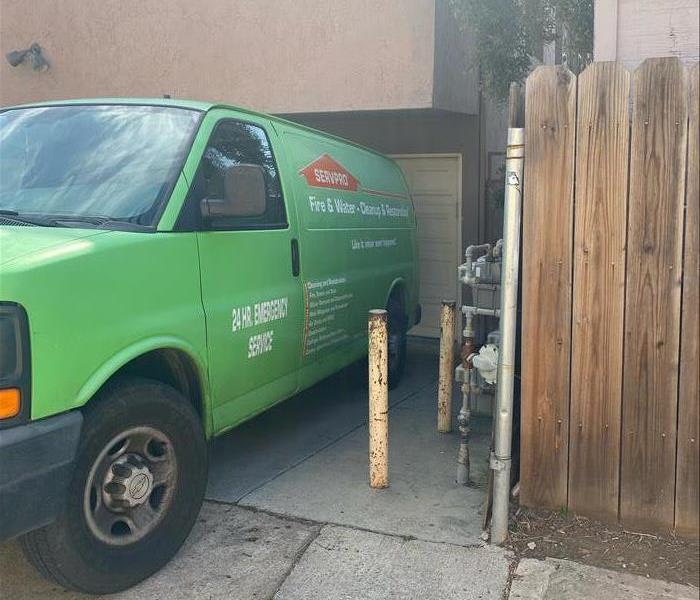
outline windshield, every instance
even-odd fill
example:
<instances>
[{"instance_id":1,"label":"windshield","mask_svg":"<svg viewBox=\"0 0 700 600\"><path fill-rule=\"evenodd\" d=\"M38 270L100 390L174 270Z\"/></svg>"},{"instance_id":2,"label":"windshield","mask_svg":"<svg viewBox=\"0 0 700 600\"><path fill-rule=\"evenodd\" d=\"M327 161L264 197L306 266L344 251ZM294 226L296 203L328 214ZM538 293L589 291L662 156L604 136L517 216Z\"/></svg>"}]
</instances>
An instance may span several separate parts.
<instances>
[{"instance_id":1,"label":"windshield","mask_svg":"<svg viewBox=\"0 0 700 600\"><path fill-rule=\"evenodd\" d=\"M200 112L181 108L131 105L76 105L13 109L0 113L0 213L61 220L64 227L73 220L99 224L111 221L147 226L155 225L162 205L167 199L178 176L201 116Z\"/></svg>"}]
</instances>

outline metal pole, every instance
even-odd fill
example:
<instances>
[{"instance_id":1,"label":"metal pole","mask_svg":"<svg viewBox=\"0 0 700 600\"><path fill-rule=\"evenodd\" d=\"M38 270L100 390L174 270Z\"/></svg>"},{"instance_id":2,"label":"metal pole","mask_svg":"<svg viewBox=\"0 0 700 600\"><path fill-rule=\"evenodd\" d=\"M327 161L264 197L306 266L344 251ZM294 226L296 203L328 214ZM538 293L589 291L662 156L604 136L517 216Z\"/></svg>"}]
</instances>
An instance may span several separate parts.
<instances>
[{"instance_id":1,"label":"metal pole","mask_svg":"<svg viewBox=\"0 0 700 600\"><path fill-rule=\"evenodd\" d=\"M441 309L440 332L440 349L438 395L438 432L447 433L452 431L452 401L455 333L455 311L456 303L443 300Z\"/></svg>"},{"instance_id":2,"label":"metal pole","mask_svg":"<svg viewBox=\"0 0 700 600\"><path fill-rule=\"evenodd\" d=\"M491 526L491 543L501 545L506 541L508 531L512 431L512 420L516 335L518 275L519 263L522 186L524 147L524 129L511 127L508 131L508 142L506 155L505 178L504 233L500 311L500 347L497 377L494 450L490 459L490 466L494 473L493 512Z\"/></svg>"},{"instance_id":3,"label":"metal pole","mask_svg":"<svg viewBox=\"0 0 700 600\"><path fill-rule=\"evenodd\" d=\"M464 485L468 484L470 480L470 461L469 444L471 409L472 381L472 357L474 350L474 343L473 318L471 314L466 314L467 319L464 331L464 344L462 350L462 405L457 418L460 435L460 442L458 456L457 483Z\"/></svg>"},{"instance_id":4,"label":"metal pole","mask_svg":"<svg viewBox=\"0 0 700 600\"><path fill-rule=\"evenodd\" d=\"M369 471L370 487L375 488L385 488L389 486L388 471L388 356L387 311L379 309L369 310L368 326L369 348Z\"/></svg>"},{"instance_id":5,"label":"metal pole","mask_svg":"<svg viewBox=\"0 0 700 600\"><path fill-rule=\"evenodd\" d=\"M500 317L500 309L495 308L493 309L489 309L471 306L462 306L462 313L468 318L479 315L495 317Z\"/></svg>"}]
</instances>

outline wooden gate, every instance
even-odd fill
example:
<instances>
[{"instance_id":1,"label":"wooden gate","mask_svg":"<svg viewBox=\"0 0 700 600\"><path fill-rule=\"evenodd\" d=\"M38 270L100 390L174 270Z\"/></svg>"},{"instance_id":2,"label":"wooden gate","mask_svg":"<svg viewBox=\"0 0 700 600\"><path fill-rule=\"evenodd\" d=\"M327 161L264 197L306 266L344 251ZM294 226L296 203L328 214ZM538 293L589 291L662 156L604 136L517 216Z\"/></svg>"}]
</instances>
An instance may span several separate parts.
<instances>
[{"instance_id":1,"label":"wooden gate","mask_svg":"<svg viewBox=\"0 0 700 600\"><path fill-rule=\"evenodd\" d=\"M617 63L593 63L578 78L563 67L539 67L527 78L525 105L525 190L523 207L521 497L523 505L569 510L607 520L621 519L625 526L698 535L699 471L698 408L700 391L699 310L700 197L698 179L698 64L686 70L676 58L647 59L632 75Z\"/></svg>"}]
</instances>

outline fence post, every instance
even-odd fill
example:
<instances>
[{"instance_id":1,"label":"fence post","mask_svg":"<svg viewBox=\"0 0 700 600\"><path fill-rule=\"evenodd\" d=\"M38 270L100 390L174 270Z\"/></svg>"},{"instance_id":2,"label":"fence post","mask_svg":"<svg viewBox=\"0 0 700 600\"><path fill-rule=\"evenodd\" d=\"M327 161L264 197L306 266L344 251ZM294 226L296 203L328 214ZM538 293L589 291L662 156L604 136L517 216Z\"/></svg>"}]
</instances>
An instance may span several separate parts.
<instances>
[{"instance_id":1,"label":"fence post","mask_svg":"<svg viewBox=\"0 0 700 600\"><path fill-rule=\"evenodd\" d=\"M375 489L388 487L388 346L387 325L387 311L380 309L369 310L368 326L369 348L369 474L370 486Z\"/></svg>"},{"instance_id":2,"label":"fence post","mask_svg":"<svg viewBox=\"0 0 700 600\"><path fill-rule=\"evenodd\" d=\"M439 383L438 388L438 432L447 433L452 431L452 397L453 385L455 312L456 302L442 300L440 331Z\"/></svg>"}]
</instances>

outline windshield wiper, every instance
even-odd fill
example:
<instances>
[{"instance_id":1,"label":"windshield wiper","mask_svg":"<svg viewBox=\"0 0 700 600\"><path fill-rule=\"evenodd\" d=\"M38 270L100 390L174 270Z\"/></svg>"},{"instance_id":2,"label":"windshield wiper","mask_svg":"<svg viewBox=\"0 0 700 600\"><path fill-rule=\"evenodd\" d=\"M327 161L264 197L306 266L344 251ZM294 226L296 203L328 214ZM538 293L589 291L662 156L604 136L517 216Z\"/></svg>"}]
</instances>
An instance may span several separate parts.
<instances>
[{"instance_id":1,"label":"windshield wiper","mask_svg":"<svg viewBox=\"0 0 700 600\"><path fill-rule=\"evenodd\" d=\"M85 224L94 228L107 229L114 229L130 231L152 231L152 227L131 222L115 219L105 216L79 215L62 216L54 215L49 219L53 223L59 224L62 226L71 226L67 224L76 223Z\"/></svg>"},{"instance_id":2,"label":"windshield wiper","mask_svg":"<svg viewBox=\"0 0 700 600\"><path fill-rule=\"evenodd\" d=\"M154 227L116 219L105 216L79 215L30 215L22 214L17 211L9 209L0 209L0 217L5 217L18 223L30 224L48 227L62 227L67 228L79 224L90 228L109 229L128 231L153 231Z\"/></svg>"},{"instance_id":3,"label":"windshield wiper","mask_svg":"<svg viewBox=\"0 0 700 600\"><path fill-rule=\"evenodd\" d=\"M18 223L20 223L50 227L54 226L59 227L64 226L54 222L53 220L33 215L24 215L14 210L4 209L0 209L0 215Z\"/></svg>"}]
</instances>

